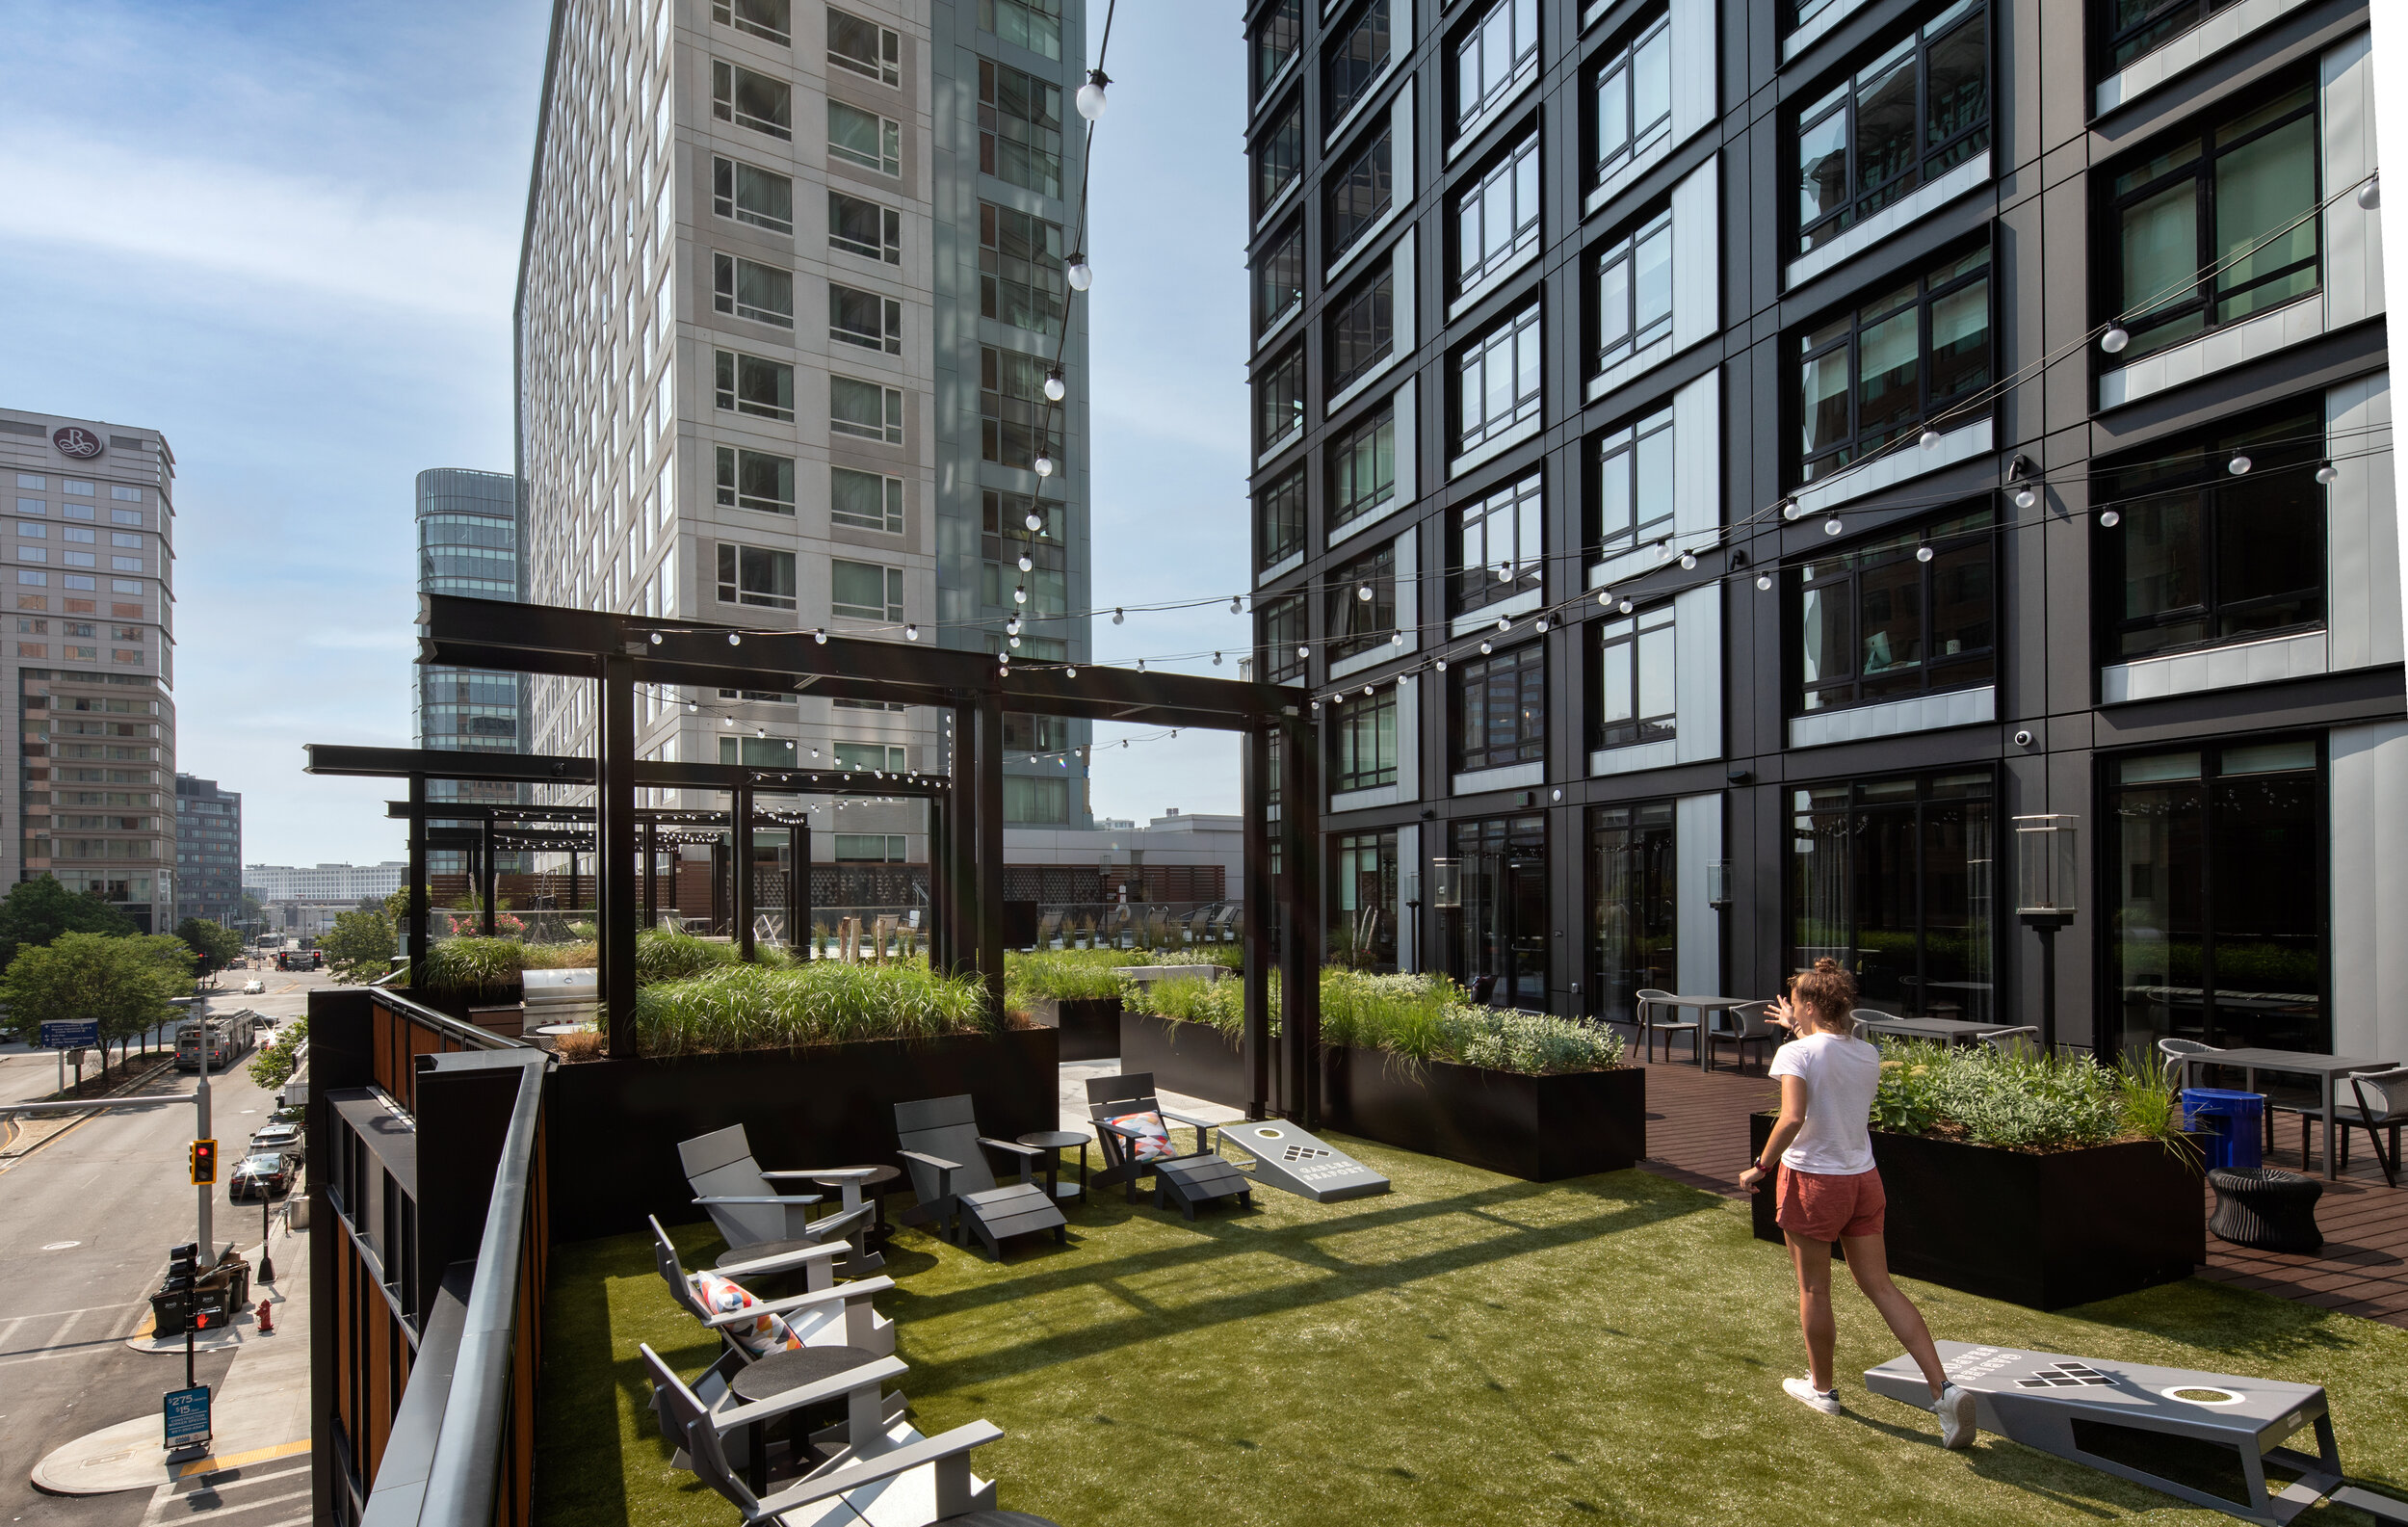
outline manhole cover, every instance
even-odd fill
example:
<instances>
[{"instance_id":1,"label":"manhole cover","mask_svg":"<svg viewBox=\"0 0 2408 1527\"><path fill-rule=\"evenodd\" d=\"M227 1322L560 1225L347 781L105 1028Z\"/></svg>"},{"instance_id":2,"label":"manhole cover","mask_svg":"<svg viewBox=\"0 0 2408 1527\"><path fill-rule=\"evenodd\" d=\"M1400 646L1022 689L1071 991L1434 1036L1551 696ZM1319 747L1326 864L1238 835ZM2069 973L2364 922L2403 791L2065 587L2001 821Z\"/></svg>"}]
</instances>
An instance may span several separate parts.
<instances>
[{"instance_id":1,"label":"manhole cover","mask_svg":"<svg viewBox=\"0 0 2408 1527\"><path fill-rule=\"evenodd\" d=\"M67 1250L82 1245L81 1241L69 1240L45 1244L39 1250L46 1251L52 1251Z\"/></svg>"}]
</instances>

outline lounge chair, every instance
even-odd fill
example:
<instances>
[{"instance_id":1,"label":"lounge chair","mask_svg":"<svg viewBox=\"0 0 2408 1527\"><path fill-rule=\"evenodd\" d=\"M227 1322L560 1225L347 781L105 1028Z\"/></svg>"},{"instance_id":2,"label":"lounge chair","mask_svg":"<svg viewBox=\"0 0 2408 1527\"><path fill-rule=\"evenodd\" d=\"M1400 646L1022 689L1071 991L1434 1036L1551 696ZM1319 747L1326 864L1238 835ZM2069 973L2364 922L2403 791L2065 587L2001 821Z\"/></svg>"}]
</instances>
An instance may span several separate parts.
<instances>
[{"instance_id":1,"label":"lounge chair","mask_svg":"<svg viewBox=\"0 0 2408 1527\"><path fill-rule=\"evenodd\" d=\"M1031 1180L1032 1164L1047 1156L1048 1151L978 1134L972 1096L961 1095L894 1104L901 1153L911 1177L919 1203L899 1218L903 1224L936 1223L947 1239L956 1241L965 1224L1000 1261L1002 1241L1006 1237L1050 1229L1058 1242L1066 1240L1066 1219L1042 1186ZM991 1149L1018 1157L1021 1181L999 1187L984 1152Z\"/></svg>"},{"instance_id":2,"label":"lounge chair","mask_svg":"<svg viewBox=\"0 0 2408 1527\"><path fill-rule=\"evenodd\" d=\"M843 1240L851 1249L845 1271L862 1277L883 1265L883 1257L866 1248L863 1237L876 1217L875 1206L858 1203L858 1182L872 1172L868 1168L763 1172L753 1159L743 1125L737 1124L679 1144L679 1153L696 1204L705 1208L730 1247L727 1259L755 1260L780 1251ZM780 1195L772 1185L783 1178L851 1183L848 1207L811 1220L807 1209L823 1201L822 1194Z\"/></svg>"},{"instance_id":3,"label":"lounge chair","mask_svg":"<svg viewBox=\"0 0 2408 1527\"><path fill-rule=\"evenodd\" d=\"M884 1382L908 1371L900 1359L884 1357L764 1400L707 1403L648 1346L640 1342L639 1351L653 1387L653 1406L664 1437L679 1447L671 1465L689 1468L738 1508L746 1522L773 1520L791 1527L848 1527L861 1520L859 1507L841 1500L848 1492L934 1461L908 1450L923 1440L904 1417L903 1396L881 1394ZM847 1418L790 1444L790 1461L805 1478L763 1499L770 1447L762 1432L768 1422L838 1402L845 1403ZM812 1482L841 1479L847 1482L830 1488L801 1493ZM874 1467L847 1477L846 1465L867 1461ZM931 1521L939 1517L898 1514L898 1519Z\"/></svg>"},{"instance_id":4,"label":"lounge chair","mask_svg":"<svg viewBox=\"0 0 2408 1527\"><path fill-rule=\"evenodd\" d=\"M1232 1197L1250 1208L1254 1179L1218 1155L1211 1144L1212 1122L1170 1111L1160 1103L1152 1074L1139 1072L1089 1079L1086 1084L1090 1112L1106 1166L1090 1182L1100 1187L1125 1182L1130 1201L1137 1199L1137 1178L1152 1173L1154 1205L1159 1208L1175 1203L1188 1221L1195 1220L1197 1204ZM1196 1130L1197 1145L1193 1151L1179 1152L1168 1137L1171 1123L1187 1124Z\"/></svg>"}]
</instances>

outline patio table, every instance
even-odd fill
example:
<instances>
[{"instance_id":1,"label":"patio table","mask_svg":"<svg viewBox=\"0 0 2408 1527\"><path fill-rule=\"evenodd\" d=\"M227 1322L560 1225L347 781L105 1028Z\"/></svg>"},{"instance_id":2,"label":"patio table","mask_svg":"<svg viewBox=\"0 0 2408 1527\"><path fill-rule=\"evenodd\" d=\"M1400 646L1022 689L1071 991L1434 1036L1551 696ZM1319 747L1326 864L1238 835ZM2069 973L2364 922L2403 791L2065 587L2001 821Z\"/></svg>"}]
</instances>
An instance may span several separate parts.
<instances>
[{"instance_id":1,"label":"patio table","mask_svg":"<svg viewBox=\"0 0 2408 1527\"><path fill-rule=\"evenodd\" d=\"M2240 1048L2219 1051L2186 1054L2182 1057L2184 1086L2189 1087L2195 1066L2206 1066L2239 1068L2245 1072L2244 1090L2256 1092L2258 1071L2316 1077L2321 1102L2325 1180L2338 1180L2336 1146L2336 1095L2339 1085L2350 1072L2394 1068L2398 1061L2348 1058L2317 1053L2264 1048Z\"/></svg>"},{"instance_id":2,"label":"patio table","mask_svg":"<svg viewBox=\"0 0 2408 1527\"><path fill-rule=\"evenodd\" d=\"M851 1345L820 1345L792 1349L764 1356L733 1374L728 1386L740 1401L757 1402L833 1378L878 1360L878 1355ZM764 1493L768 1481L765 1423L756 1419L748 1424L747 1486L757 1493ZM797 1422L794 1430L798 1452L807 1429Z\"/></svg>"},{"instance_id":3,"label":"patio table","mask_svg":"<svg viewBox=\"0 0 2408 1527\"><path fill-rule=\"evenodd\" d=\"M1653 1026L1649 1010L1659 1008L1677 1010L1693 1009L1699 1011L1700 1018L1694 1033L1697 1063L1701 1070L1713 1069L1711 1046L1706 1041L1706 1014L1751 1005L1763 999L1703 995L1675 995L1667 997L1651 999L1640 1006L1642 1039Z\"/></svg>"},{"instance_id":4,"label":"patio table","mask_svg":"<svg viewBox=\"0 0 2408 1527\"><path fill-rule=\"evenodd\" d=\"M1999 1023L1920 1016L1860 1021L1860 1027L1875 1032L1909 1038L1934 1040L1946 1044L1972 1045L1990 1036L2018 1026Z\"/></svg>"}]
</instances>

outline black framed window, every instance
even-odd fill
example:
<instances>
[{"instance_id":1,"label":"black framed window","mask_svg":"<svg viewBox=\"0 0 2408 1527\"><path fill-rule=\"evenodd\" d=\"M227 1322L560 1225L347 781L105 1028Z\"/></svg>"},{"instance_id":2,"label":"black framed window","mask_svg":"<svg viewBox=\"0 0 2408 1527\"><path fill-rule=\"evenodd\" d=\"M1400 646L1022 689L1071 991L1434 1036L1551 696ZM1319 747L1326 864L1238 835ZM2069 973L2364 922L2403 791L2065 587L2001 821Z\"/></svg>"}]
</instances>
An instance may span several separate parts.
<instances>
[{"instance_id":1,"label":"black framed window","mask_svg":"<svg viewBox=\"0 0 2408 1527\"><path fill-rule=\"evenodd\" d=\"M2112 73L2239 0L2106 0L2091 9L2099 26L2105 72Z\"/></svg>"},{"instance_id":2,"label":"black framed window","mask_svg":"<svg viewBox=\"0 0 2408 1527\"><path fill-rule=\"evenodd\" d=\"M1794 135L1800 201L1798 250L1811 250L1980 152L1990 142L1988 6L1983 0L1959 0L1799 113Z\"/></svg>"},{"instance_id":3,"label":"black framed window","mask_svg":"<svg viewBox=\"0 0 2408 1527\"><path fill-rule=\"evenodd\" d=\"M716 404L719 408L790 422L794 419L794 370L793 365L747 355L721 350L715 353Z\"/></svg>"},{"instance_id":4,"label":"black framed window","mask_svg":"<svg viewBox=\"0 0 2408 1527\"><path fill-rule=\"evenodd\" d=\"M720 602L790 610L796 608L796 553L789 551L720 542L717 546L719 598Z\"/></svg>"},{"instance_id":5,"label":"black framed window","mask_svg":"<svg viewBox=\"0 0 2408 1527\"><path fill-rule=\"evenodd\" d=\"M984 317L1043 333L1059 334L1066 310L1064 234L1060 225L1028 213L982 201L980 205L982 312Z\"/></svg>"},{"instance_id":6,"label":"black framed window","mask_svg":"<svg viewBox=\"0 0 2408 1527\"><path fill-rule=\"evenodd\" d=\"M1248 40L1251 59L1250 92L1256 101L1269 85L1273 83L1300 45L1302 23L1302 0L1274 0L1263 10L1249 30Z\"/></svg>"},{"instance_id":7,"label":"black framed window","mask_svg":"<svg viewBox=\"0 0 2408 1527\"><path fill-rule=\"evenodd\" d=\"M1257 494L1258 566L1269 567L1302 550L1306 533L1306 496L1307 481L1304 466L1299 465Z\"/></svg>"},{"instance_id":8,"label":"black framed window","mask_svg":"<svg viewBox=\"0 0 2408 1527\"><path fill-rule=\"evenodd\" d=\"M1543 380L1540 303L1534 302L1459 353L1456 362L1457 450L1467 452L1542 416Z\"/></svg>"},{"instance_id":9,"label":"black framed window","mask_svg":"<svg viewBox=\"0 0 2408 1527\"><path fill-rule=\"evenodd\" d=\"M1052 61L1060 59L1061 0L979 0L979 29L996 36L999 39L1027 49Z\"/></svg>"},{"instance_id":10,"label":"black framed window","mask_svg":"<svg viewBox=\"0 0 2408 1527\"><path fill-rule=\"evenodd\" d=\"M724 62L713 62L713 108L717 118L780 140L792 140L792 86L782 80Z\"/></svg>"},{"instance_id":11,"label":"black framed window","mask_svg":"<svg viewBox=\"0 0 2408 1527\"><path fill-rule=\"evenodd\" d=\"M793 273L785 269L717 251L712 255L714 274L714 307L717 312L791 329L795 322Z\"/></svg>"},{"instance_id":12,"label":"black framed window","mask_svg":"<svg viewBox=\"0 0 2408 1527\"><path fill-rule=\"evenodd\" d=\"M1672 306L1672 218L1668 209L1650 218L1604 249L1597 257L1597 348L1592 370L1602 372L1670 334Z\"/></svg>"},{"instance_id":13,"label":"black framed window","mask_svg":"<svg viewBox=\"0 0 2408 1527\"><path fill-rule=\"evenodd\" d=\"M714 210L716 215L786 234L793 233L793 182L791 177L727 158L714 156Z\"/></svg>"},{"instance_id":14,"label":"black framed window","mask_svg":"<svg viewBox=\"0 0 2408 1527\"><path fill-rule=\"evenodd\" d=\"M1801 483L1823 479L1925 427L1950 428L1976 417L1982 408L1972 404L1992 379L1990 256L1986 247L1947 263L1808 331L1800 337Z\"/></svg>"},{"instance_id":15,"label":"black framed window","mask_svg":"<svg viewBox=\"0 0 2408 1527\"><path fill-rule=\"evenodd\" d=\"M1592 991L1590 1012L1609 1022L1636 1022L1636 992L1645 989L1677 991L1676 841L1672 803L1660 802L1594 809L1590 813Z\"/></svg>"},{"instance_id":16,"label":"black framed window","mask_svg":"<svg viewBox=\"0 0 2408 1527\"><path fill-rule=\"evenodd\" d=\"M1305 361L1304 346L1297 344L1271 360L1255 381L1256 446L1258 453L1300 430L1304 419Z\"/></svg>"},{"instance_id":17,"label":"black framed window","mask_svg":"<svg viewBox=\"0 0 2408 1527\"><path fill-rule=\"evenodd\" d=\"M1303 109L1300 93L1292 96L1284 107L1275 109L1275 114L1254 140L1252 145L1254 211L1258 216L1269 207L1296 177L1301 168L1303 153Z\"/></svg>"},{"instance_id":18,"label":"black framed window","mask_svg":"<svg viewBox=\"0 0 2408 1527\"><path fill-rule=\"evenodd\" d=\"M1357 420L1332 440L1327 450L1330 475L1329 518L1332 532L1393 499L1396 486L1396 430L1393 401Z\"/></svg>"},{"instance_id":19,"label":"black framed window","mask_svg":"<svg viewBox=\"0 0 2408 1527\"><path fill-rule=\"evenodd\" d=\"M1675 608L1667 601L1629 617L1598 622L1599 703L1591 746L1603 750L1674 739L1677 720Z\"/></svg>"},{"instance_id":20,"label":"black framed window","mask_svg":"<svg viewBox=\"0 0 2408 1527\"><path fill-rule=\"evenodd\" d=\"M1397 631L1397 593L1393 541L1331 570L1324 588L1324 626L1330 661L1339 661L1391 643Z\"/></svg>"},{"instance_id":21,"label":"black framed window","mask_svg":"<svg viewBox=\"0 0 2408 1527\"><path fill-rule=\"evenodd\" d=\"M1390 59L1390 0L1368 0L1352 16L1334 30L1335 41L1323 58L1323 130L1334 128L1367 94Z\"/></svg>"},{"instance_id":22,"label":"black framed window","mask_svg":"<svg viewBox=\"0 0 2408 1527\"><path fill-rule=\"evenodd\" d=\"M868 199L832 190L828 192L829 246L836 250L891 265L900 265L901 255L900 211Z\"/></svg>"},{"instance_id":23,"label":"black framed window","mask_svg":"<svg viewBox=\"0 0 2408 1527\"><path fill-rule=\"evenodd\" d=\"M2238 743L2105 760L2106 810L2114 829L2100 839L2107 916L2102 919L2103 1014L2109 1014L2123 1050L2154 1060L2158 1039L2191 1039L2220 1047L2256 1046L2331 1053L2327 792L2323 749L2311 737Z\"/></svg>"},{"instance_id":24,"label":"black framed window","mask_svg":"<svg viewBox=\"0 0 2408 1527\"><path fill-rule=\"evenodd\" d=\"M1603 436L1598 445L1597 554L1600 560L1627 553L1641 544L1669 536L1674 522L1674 410L1665 408Z\"/></svg>"},{"instance_id":25,"label":"black framed window","mask_svg":"<svg viewBox=\"0 0 2408 1527\"><path fill-rule=\"evenodd\" d=\"M1542 760L1546 719L1543 644L1532 642L1510 650L1461 662L1453 669L1456 717L1455 768L1466 772Z\"/></svg>"},{"instance_id":26,"label":"black framed window","mask_svg":"<svg viewBox=\"0 0 2408 1527\"><path fill-rule=\"evenodd\" d=\"M1470 612L1541 587L1544 551L1542 473L1533 472L1518 481L1462 505L1455 512L1453 570L1451 579L1451 607L1456 614Z\"/></svg>"},{"instance_id":27,"label":"black framed window","mask_svg":"<svg viewBox=\"0 0 2408 1527\"><path fill-rule=\"evenodd\" d=\"M1010 66L982 59L979 63L980 170L1014 185L1051 197L1062 197L1062 135L1060 87Z\"/></svg>"},{"instance_id":28,"label":"black framed window","mask_svg":"<svg viewBox=\"0 0 2408 1527\"><path fill-rule=\"evenodd\" d=\"M2319 627L2327 617L2326 490L2314 475L2325 452L2322 408L2312 401L2251 413L2248 424L2229 424L2178 441L2143 447L2140 461L2103 473L2098 480L2120 522L2093 532L2102 552L2102 628L2108 640L2100 661L2110 662Z\"/></svg>"},{"instance_id":29,"label":"black framed window","mask_svg":"<svg viewBox=\"0 0 2408 1527\"><path fill-rule=\"evenodd\" d=\"M1456 199L1453 212L1456 291L1466 291L1505 269L1539 243L1541 221L1539 137L1533 134L1515 145Z\"/></svg>"},{"instance_id":30,"label":"black framed window","mask_svg":"<svg viewBox=\"0 0 2408 1527\"><path fill-rule=\"evenodd\" d=\"M1272 683L1305 676L1309 640L1305 596L1299 592L1257 602L1264 633L1266 676Z\"/></svg>"},{"instance_id":31,"label":"black framed window","mask_svg":"<svg viewBox=\"0 0 2408 1527\"><path fill-rule=\"evenodd\" d=\"M905 530L903 479L898 476L869 472L839 466L830 467L830 524L900 535ZM748 459L755 454L747 451L744 455ZM721 448L723 468L725 447Z\"/></svg>"},{"instance_id":32,"label":"black framed window","mask_svg":"<svg viewBox=\"0 0 2408 1527\"><path fill-rule=\"evenodd\" d=\"M1997 1011L1995 949L2002 882L1994 774L1985 770L1829 784L1793 789L1790 873L1791 969L1808 969L1819 958L1831 957L1857 977L1863 1005L1880 1012L1988 1021Z\"/></svg>"},{"instance_id":33,"label":"black framed window","mask_svg":"<svg viewBox=\"0 0 2408 1527\"><path fill-rule=\"evenodd\" d=\"M1276 235L1259 250L1254 267L1255 333L1261 336L1302 303L1305 254L1305 229L1299 220Z\"/></svg>"},{"instance_id":34,"label":"black framed window","mask_svg":"<svg viewBox=\"0 0 2408 1527\"><path fill-rule=\"evenodd\" d=\"M1048 364L1042 357L982 346L980 400L982 431L982 459L1008 466L1032 467L1037 454L1049 455L1059 464L1062 460L1062 446L1056 412L1041 391Z\"/></svg>"},{"instance_id":35,"label":"black framed window","mask_svg":"<svg viewBox=\"0 0 2408 1527\"><path fill-rule=\"evenodd\" d=\"M2254 91L2238 110L2141 153L2111 177L2109 215L2101 222L2115 242L2101 262L2116 320L2131 335L2126 350L2106 363L2119 365L2218 326L2235 323L2317 291L2321 282L2319 145L2316 86L2311 80L2267 93Z\"/></svg>"},{"instance_id":36,"label":"black framed window","mask_svg":"<svg viewBox=\"0 0 2408 1527\"><path fill-rule=\"evenodd\" d=\"M899 32L830 7L825 13L826 62L892 88L901 86Z\"/></svg>"},{"instance_id":37,"label":"black framed window","mask_svg":"<svg viewBox=\"0 0 2408 1527\"><path fill-rule=\"evenodd\" d=\"M1331 877L1339 915L1330 931L1332 960L1362 970L1395 971L1398 961L1399 854L1398 835L1394 830L1338 836Z\"/></svg>"},{"instance_id":38,"label":"black framed window","mask_svg":"<svg viewBox=\"0 0 2408 1527\"><path fill-rule=\"evenodd\" d=\"M1441 918L1444 955L1451 972L1465 986L1475 1003L1539 1010L1549 1009L1548 975L1551 924L1547 863L1547 819L1538 813L1505 818L1454 821L1448 838L1460 866L1461 907L1452 919Z\"/></svg>"},{"instance_id":39,"label":"black framed window","mask_svg":"<svg viewBox=\"0 0 2408 1527\"><path fill-rule=\"evenodd\" d=\"M832 282L828 284L828 333L831 341L900 355L902 348L903 307L899 301Z\"/></svg>"},{"instance_id":40,"label":"black framed window","mask_svg":"<svg viewBox=\"0 0 2408 1527\"><path fill-rule=\"evenodd\" d=\"M716 502L722 507L737 507L767 513L789 514L795 513L795 460L763 452L722 445L715 447Z\"/></svg>"},{"instance_id":41,"label":"black framed window","mask_svg":"<svg viewBox=\"0 0 2408 1527\"><path fill-rule=\"evenodd\" d=\"M1333 263L1393 206L1393 128L1384 126L1328 177L1328 215L1326 223L1330 257Z\"/></svg>"},{"instance_id":42,"label":"black framed window","mask_svg":"<svg viewBox=\"0 0 2408 1527\"><path fill-rule=\"evenodd\" d=\"M1392 355L1394 335L1394 265L1390 262L1342 296L1329 311L1326 353L1330 371L1328 389L1333 396Z\"/></svg>"},{"instance_id":43,"label":"black framed window","mask_svg":"<svg viewBox=\"0 0 2408 1527\"><path fill-rule=\"evenodd\" d=\"M1460 39L1455 49L1453 125L1458 132L1506 98L1538 69L1538 8L1535 0L1497 0Z\"/></svg>"},{"instance_id":44,"label":"black framed window","mask_svg":"<svg viewBox=\"0 0 2408 1527\"><path fill-rule=\"evenodd\" d=\"M1664 141L1670 130L1670 59L1669 17L1667 13L1641 26L1605 55L1596 67L1592 91L1593 183L1602 183L1636 158Z\"/></svg>"},{"instance_id":45,"label":"black framed window","mask_svg":"<svg viewBox=\"0 0 2408 1527\"><path fill-rule=\"evenodd\" d=\"M1987 508L1817 558L1796 568L1797 709L1814 712L1986 685L1996 680L1995 515Z\"/></svg>"},{"instance_id":46,"label":"black framed window","mask_svg":"<svg viewBox=\"0 0 2408 1527\"><path fill-rule=\"evenodd\" d=\"M1337 793L1395 784L1398 777L1398 692L1393 684L1366 696L1358 691L1340 696L1333 701L1330 789Z\"/></svg>"}]
</instances>

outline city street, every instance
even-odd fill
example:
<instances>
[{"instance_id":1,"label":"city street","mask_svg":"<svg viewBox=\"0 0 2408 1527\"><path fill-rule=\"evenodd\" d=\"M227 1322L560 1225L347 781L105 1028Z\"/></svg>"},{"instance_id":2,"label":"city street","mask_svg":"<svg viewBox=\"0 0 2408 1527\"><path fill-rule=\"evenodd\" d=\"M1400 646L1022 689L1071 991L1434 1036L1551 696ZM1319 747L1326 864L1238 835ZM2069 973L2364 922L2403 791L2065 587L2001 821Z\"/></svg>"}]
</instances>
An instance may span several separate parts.
<instances>
[{"instance_id":1,"label":"city street","mask_svg":"<svg viewBox=\"0 0 2408 1527\"><path fill-rule=\"evenodd\" d=\"M183 1382L182 1356L138 1354L123 1343L143 1326L169 1247L196 1236L196 1193L187 1180L186 1148L195 1121L191 1106L165 1105L91 1116L21 1155L0 1159L0 1221L11 1232L0 1248L0 1514L13 1522L141 1523L159 1520L150 1488L102 1496L52 1497L33 1488L28 1474L42 1456L71 1439L114 1424L159 1413L161 1393ZM275 1104L243 1071L255 1050L212 1080L213 1132L221 1143L221 1180L214 1212L216 1240L252 1257L261 1236L263 1211L256 1201L231 1206L222 1184ZM206 1005L217 1014L250 1009L285 1021L304 1011L307 990L329 984L325 974L265 973L268 994L245 998L236 993L247 973L236 971ZM12 1046L0 1058L0 1089L14 1098L45 1093L56 1083L52 1056ZM222 1391L236 1353L204 1354L196 1366L197 1379ZM141 1091L191 1097L197 1078L169 1069ZM243 1527L278 1527L296 1508L245 1512ZM278 1330L277 1341L305 1342L304 1330Z\"/></svg>"}]
</instances>

